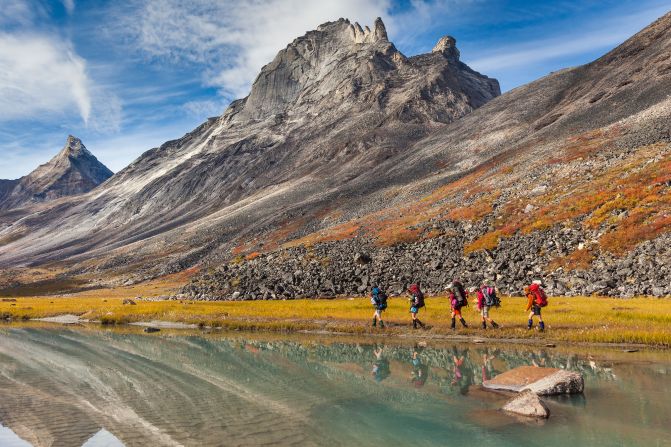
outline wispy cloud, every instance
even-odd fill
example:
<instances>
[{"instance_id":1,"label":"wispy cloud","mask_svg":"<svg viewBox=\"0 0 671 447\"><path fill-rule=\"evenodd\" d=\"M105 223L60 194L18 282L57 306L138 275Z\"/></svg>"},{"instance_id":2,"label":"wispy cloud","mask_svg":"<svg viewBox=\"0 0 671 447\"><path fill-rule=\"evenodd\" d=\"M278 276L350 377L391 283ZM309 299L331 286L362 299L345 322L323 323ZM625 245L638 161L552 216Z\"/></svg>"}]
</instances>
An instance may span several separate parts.
<instances>
[{"instance_id":1,"label":"wispy cloud","mask_svg":"<svg viewBox=\"0 0 671 447\"><path fill-rule=\"evenodd\" d=\"M117 96L91 79L86 60L77 53L71 41L43 21L49 15L41 3L24 0L7 0L0 10L0 77L0 122L10 122L20 120L35 120L46 121L56 117L62 121L71 118L74 111L91 130L102 132L113 132L119 130L121 119L121 102ZM70 15L74 12L75 0L63 0L63 6Z\"/></svg>"},{"instance_id":2,"label":"wispy cloud","mask_svg":"<svg viewBox=\"0 0 671 447\"><path fill-rule=\"evenodd\" d=\"M12 120L24 118L33 118L39 114L63 112L74 105L84 121L88 121L91 111L90 83L86 73L86 65L84 60L78 56L67 42L41 35L31 34L14 34L0 33L0 116L0 120Z\"/></svg>"},{"instance_id":3,"label":"wispy cloud","mask_svg":"<svg viewBox=\"0 0 671 447\"><path fill-rule=\"evenodd\" d=\"M75 1L73 0L62 0L63 5L69 15L72 15L74 11L75 7Z\"/></svg>"}]
</instances>

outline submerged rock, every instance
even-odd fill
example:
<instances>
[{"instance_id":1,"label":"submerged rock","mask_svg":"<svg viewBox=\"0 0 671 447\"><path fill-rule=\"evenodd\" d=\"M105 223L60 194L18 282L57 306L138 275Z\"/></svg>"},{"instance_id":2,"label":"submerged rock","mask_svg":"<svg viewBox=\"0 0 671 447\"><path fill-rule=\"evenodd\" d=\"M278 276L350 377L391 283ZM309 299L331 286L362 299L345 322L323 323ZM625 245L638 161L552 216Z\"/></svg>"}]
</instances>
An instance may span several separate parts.
<instances>
[{"instance_id":1,"label":"submerged rock","mask_svg":"<svg viewBox=\"0 0 671 447\"><path fill-rule=\"evenodd\" d=\"M153 327L146 327L142 330L146 333L152 333L159 332L160 330L159 328Z\"/></svg>"},{"instance_id":2,"label":"submerged rock","mask_svg":"<svg viewBox=\"0 0 671 447\"><path fill-rule=\"evenodd\" d=\"M527 389L507 402L502 408L504 411L527 417L542 418L548 418L550 415L550 411L545 403L536 393L531 390Z\"/></svg>"},{"instance_id":3,"label":"submerged rock","mask_svg":"<svg viewBox=\"0 0 671 447\"><path fill-rule=\"evenodd\" d=\"M548 395L571 394L582 393L584 389L584 380L581 374L576 372L553 368L544 368L528 366L522 366L506 372L497 376L490 380L483 383L484 388L492 390L501 390L517 392L521 392L525 390L532 390L535 394L543 396Z\"/></svg>"}]
</instances>

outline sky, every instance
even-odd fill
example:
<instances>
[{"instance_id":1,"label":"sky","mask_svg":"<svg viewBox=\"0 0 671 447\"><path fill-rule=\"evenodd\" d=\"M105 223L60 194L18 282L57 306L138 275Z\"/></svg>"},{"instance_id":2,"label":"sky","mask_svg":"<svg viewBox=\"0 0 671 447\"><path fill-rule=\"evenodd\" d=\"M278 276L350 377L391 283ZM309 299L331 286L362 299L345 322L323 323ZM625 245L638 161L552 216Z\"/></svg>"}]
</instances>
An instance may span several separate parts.
<instances>
[{"instance_id":1,"label":"sky","mask_svg":"<svg viewBox=\"0 0 671 447\"><path fill-rule=\"evenodd\" d=\"M552 0L189 0L0 0L0 178L17 179L53 157L63 146L69 133L76 136L115 173L147 150L188 133L211 116L220 115L232 100L246 96L261 67L272 60L275 54L294 39L322 23L344 17L370 27L377 16L383 17L391 41L407 56L428 52L442 35L455 36L462 60L479 72L498 79L504 92L560 69L587 63L601 56L671 9L668 0Z\"/></svg>"}]
</instances>

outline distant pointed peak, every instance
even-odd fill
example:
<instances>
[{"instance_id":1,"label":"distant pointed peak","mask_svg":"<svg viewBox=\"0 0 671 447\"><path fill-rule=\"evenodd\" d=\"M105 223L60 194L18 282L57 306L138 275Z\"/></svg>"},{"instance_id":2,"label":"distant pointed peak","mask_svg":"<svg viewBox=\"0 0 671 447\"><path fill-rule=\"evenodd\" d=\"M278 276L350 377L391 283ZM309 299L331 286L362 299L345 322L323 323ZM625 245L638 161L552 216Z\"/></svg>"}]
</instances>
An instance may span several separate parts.
<instances>
[{"instance_id":1,"label":"distant pointed peak","mask_svg":"<svg viewBox=\"0 0 671 447\"><path fill-rule=\"evenodd\" d=\"M459 61L460 53L456 46L456 39L449 35L445 36L441 37L432 50L432 52L440 53L449 58L452 58Z\"/></svg>"}]
</instances>

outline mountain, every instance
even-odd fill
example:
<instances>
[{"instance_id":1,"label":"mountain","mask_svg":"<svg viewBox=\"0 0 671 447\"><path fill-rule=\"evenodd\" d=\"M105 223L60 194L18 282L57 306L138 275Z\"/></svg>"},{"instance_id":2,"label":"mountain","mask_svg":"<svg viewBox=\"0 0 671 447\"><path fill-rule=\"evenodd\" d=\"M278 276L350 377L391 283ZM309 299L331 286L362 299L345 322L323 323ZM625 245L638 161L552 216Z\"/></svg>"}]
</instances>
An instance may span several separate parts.
<instances>
[{"instance_id":1,"label":"mountain","mask_svg":"<svg viewBox=\"0 0 671 447\"><path fill-rule=\"evenodd\" d=\"M222 116L211 119L187 135L148 152L96 190L69 202L43 207L0 231L0 264L7 266L61 264L82 280L110 284L115 280L136 282L197 266L201 271L182 292L200 299L246 299L308 297L363 293L374 282L399 293L409 281L421 281L427 291L437 293L456 276L471 285L494 280L504 293L516 293L533 278L543 278L551 294L671 295L670 257L671 173L671 67L667 59L671 46L671 14L667 14L598 60L582 66L562 70L499 96L498 84L461 63L453 37L442 38L431 53L405 58L388 40L381 20L370 31L345 20L328 23L294 41L260 72L248 97L232 103Z\"/></svg>"},{"instance_id":2,"label":"mountain","mask_svg":"<svg viewBox=\"0 0 671 447\"><path fill-rule=\"evenodd\" d=\"M79 195L90 191L111 177L113 173L101 163L86 148L80 139L70 135L63 149L49 162L40 166L28 175L16 180L0 180L0 210L6 210L24 206L37 202L44 202L67 196Z\"/></svg>"},{"instance_id":3,"label":"mountain","mask_svg":"<svg viewBox=\"0 0 671 447\"><path fill-rule=\"evenodd\" d=\"M247 98L233 102L220 118L213 118L180 139L152 149L86 197L65 205L42 208L4 231L3 235L15 241L0 252L0 261L4 266L68 259L75 262L117 254L120 261L110 260L110 265L130 265L160 256L175 268L248 232L263 231L338 201L343 202L387 186L384 174L391 159L409 150L413 143L477 108L501 93L497 81L475 72L460 61L454 38L442 37L432 52L409 58L400 53L388 39L382 20L377 20L372 31L343 19L323 25L292 42L261 70ZM129 261L124 251L132 246L133 256ZM15 240L17 234L27 235Z\"/></svg>"}]
</instances>

